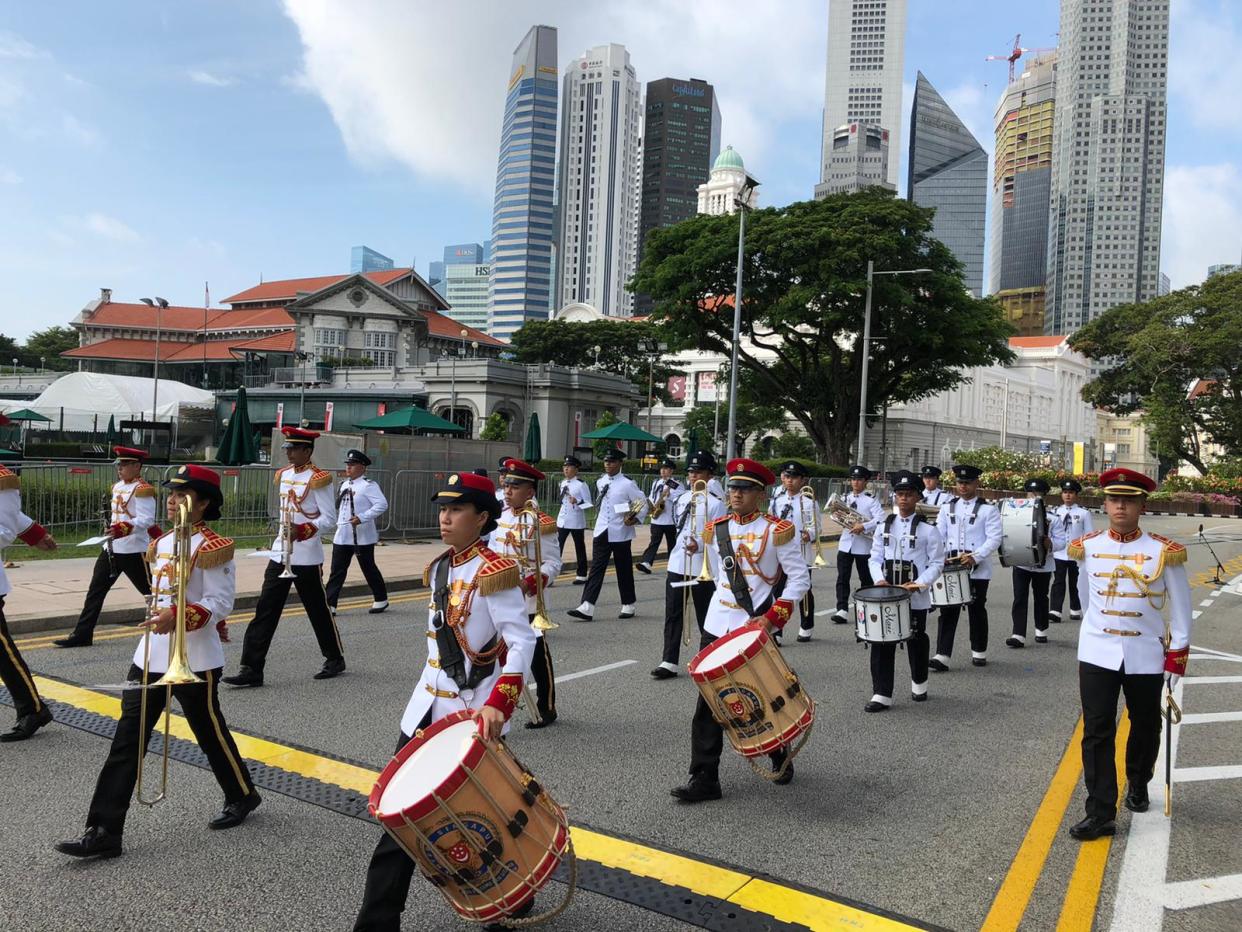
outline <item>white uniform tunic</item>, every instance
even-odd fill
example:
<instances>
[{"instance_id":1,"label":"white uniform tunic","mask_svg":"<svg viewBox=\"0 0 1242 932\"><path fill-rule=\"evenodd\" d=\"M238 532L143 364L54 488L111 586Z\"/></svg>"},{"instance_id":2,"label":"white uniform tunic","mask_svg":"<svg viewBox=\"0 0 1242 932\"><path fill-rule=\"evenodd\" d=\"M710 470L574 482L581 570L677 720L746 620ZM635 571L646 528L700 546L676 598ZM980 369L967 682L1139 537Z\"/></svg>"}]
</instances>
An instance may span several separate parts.
<instances>
[{"instance_id":1,"label":"white uniform tunic","mask_svg":"<svg viewBox=\"0 0 1242 932\"><path fill-rule=\"evenodd\" d=\"M694 500L691 490L685 490L672 501L669 510L673 517L674 527L679 529L668 561L667 572L693 578L701 573L704 559L708 560L709 571L714 579L718 574L719 555L714 544L705 545L703 541L704 530L714 521L726 515L727 509L722 501L709 493ZM697 547L696 552L688 554L685 545L692 536L697 536ZM695 514L688 514L693 502Z\"/></svg>"},{"instance_id":2,"label":"white uniform tunic","mask_svg":"<svg viewBox=\"0 0 1242 932\"><path fill-rule=\"evenodd\" d=\"M603 475L597 481L596 504L598 508L593 534L597 536L607 532L609 542L633 540L636 534L636 526L641 523L649 509L649 503L640 488L620 471L616 476ZM633 502L640 502L641 506L637 513L637 522L632 525L625 524L626 510ZM624 506L619 513L616 506Z\"/></svg>"},{"instance_id":3,"label":"white uniform tunic","mask_svg":"<svg viewBox=\"0 0 1242 932\"><path fill-rule=\"evenodd\" d=\"M936 489L932 490L923 489L922 494L922 499L923 503L934 506L942 506L947 504L954 496L952 493L938 486Z\"/></svg>"},{"instance_id":4,"label":"white uniform tunic","mask_svg":"<svg viewBox=\"0 0 1242 932\"><path fill-rule=\"evenodd\" d=\"M3 467L0 467L0 549L5 548L34 525L34 520L23 513L20 490L20 478ZM4 597L12 590L4 569L4 561L0 559L0 597Z\"/></svg>"},{"instance_id":5,"label":"white uniform tunic","mask_svg":"<svg viewBox=\"0 0 1242 932\"><path fill-rule=\"evenodd\" d=\"M723 501L727 501L725 491L719 480L714 477L707 481L707 491Z\"/></svg>"},{"instance_id":6,"label":"white uniform tunic","mask_svg":"<svg viewBox=\"0 0 1242 932\"><path fill-rule=\"evenodd\" d=\"M337 521L331 473L318 469L312 462L298 471L292 466L285 467L277 472L278 510L293 497L293 522L295 526L310 523L319 531L307 540L297 541L295 529L292 565L321 565L324 561L323 547L319 535L334 529ZM270 549L277 553L283 552L279 532Z\"/></svg>"},{"instance_id":7,"label":"white uniform tunic","mask_svg":"<svg viewBox=\"0 0 1242 932\"><path fill-rule=\"evenodd\" d=\"M946 556L959 551L972 553L975 563L970 575L971 579L990 580L992 576L991 557L999 547L1002 539L1002 524L999 510L993 505L978 499L966 500L954 497L939 513L937 525L944 541ZM976 501L980 505L976 515L975 510Z\"/></svg>"},{"instance_id":8,"label":"white uniform tunic","mask_svg":"<svg viewBox=\"0 0 1242 932\"><path fill-rule=\"evenodd\" d=\"M884 518L883 508L878 500L868 491L857 494L851 491L843 498L846 505L864 516L863 533L856 535L843 527L838 545L840 552L865 555L870 553L872 544L872 535L875 528Z\"/></svg>"},{"instance_id":9,"label":"white uniform tunic","mask_svg":"<svg viewBox=\"0 0 1242 932\"><path fill-rule=\"evenodd\" d=\"M573 530L587 527L585 511L593 507L590 490L586 483L575 476L571 479L562 479L559 486L558 493L560 504L556 523L558 527Z\"/></svg>"},{"instance_id":10,"label":"white uniform tunic","mask_svg":"<svg viewBox=\"0 0 1242 932\"><path fill-rule=\"evenodd\" d=\"M1078 581L1083 613L1077 659L1114 671L1124 667L1127 674L1162 673L1165 667L1164 622L1162 611L1167 609L1171 634L1170 650L1179 650L1189 646L1192 624L1192 608L1185 564L1187 551L1181 544L1138 530L1125 539L1110 530L1093 533L1070 544L1069 555L1080 562Z\"/></svg>"},{"instance_id":11,"label":"white uniform tunic","mask_svg":"<svg viewBox=\"0 0 1242 932\"><path fill-rule=\"evenodd\" d=\"M186 589L187 651L190 668L197 673L224 666L223 650L217 623L230 615L234 603L236 579L233 557L233 541L215 534L205 524L198 524L191 539L192 564ZM171 608L175 603L177 581L173 562L174 535L171 531L152 543L148 552L152 563L152 588L158 609ZM149 669L153 674L167 671L172 635L147 633L140 640L133 656L133 663L142 668L147 638L151 640Z\"/></svg>"},{"instance_id":12,"label":"white uniform tunic","mask_svg":"<svg viewBox=\"0 0 1242 932\"><path fill-rule=\"evenodd\" d=\"M792 495L782 488L770 502L769 513L778 518L789 521L795 525L803 557L811 569L815 556L815 541L821 532L820 506L818 500L813 497L805 497L799 493Z\"/></svg>"},{"instance_id":13,"label":"white uniform tunic","mask_svg":"<svg viewBox=\"0 0 1242 932\"><path fill-rule=\"evenodd\" d=\"M515 583L483 596L478 589L486 565L488 574L516 570L513 561L499 558L478 541L459 554L447 553L431 563L425 575L432 589L436 586L437 564L443 559L452 560L447 583L451 586L450 609L455 598L468 613L459 628L471 651L482 651L493 637L500 637L507 645L504 661L497 659L493 673L472 690L459 690L455 681L441 669L434 627L435 610L429 606L427 628L428 658L402 717L401 731L412 736L429 708L434 722L453 712L465 709L478 710L484 706L502 674L515 674L522 678L530 666L536 639L528 621L522 591ZM468 674L472 665L467 655L464 667Z\"/></svg>"},{"instance_id":14,"label":"white uniform tunic","mask_svg":"<svg viewBox=\"0 0 1242 932\"><path fill-rule=\"evenodd\" d=\"M758 512L740 519L728 517L728 528L733 550L748 583L753 607L759 611L783 576L785 581L780 596L767 611L767 617L780 621L778 627L790 618L795 604L806 594L810 585L809 572L793 525ZM709 606L703 629L718 638L745 625L751 616L737 601L733 594L729 574L717 553L716 589ZM716 531L710 525L705 534L707 544L716 549Z\"/></svg>"},{"instance_id":15,"label":"white uniform tunic","mask_svg":"<svg viewBox=\"0 0 1242 932\"><path fill-rule=\"evenodd\" d=\"M351 520L355 513L361 519L356 528L357 545L361 546L375 544L379 539L376 520L388 510L388 503L378 483L363 476L357 479L345 479L341 484L337 497L340 502L336 531L333 544L354 545L354 532Z\"/></svg>"},{"instance_id":16,"label":"white uniform tunic","mask_svg":"<svg viewBox=\"0 0 1242 932\"><path fill-rule=\"evenodd\" d=\"M118 554L145 553L151 541L147 530L156 524L157 491L152 485L139 478L129 482L119 481L114 484L111 491L111 524L120 526L124 534L112 540L112 552ZM101 547L108 547L106 541Z\"/></svg>"},{"instance_id":17,"label":"white uniform tunic","mask_svg":"<svg viewBox=\"0 0 1242 932\"><path fill-rule=\"evenodd\" d=\"M506 506L497 522L497 526L490 536L488 545L496 554L514 559L518 564L523 579L535 572L535 545L533 528L528 524L523 528L510 507ZM540 542L542 561L539 568L545 579L544 588L552 587L562 568L562 559L555 538L556 525L550 516L539 512L539 533L545 535ZM535 613L537 601L535 594L531 593L525 597L527 615ZM530 518L524 518L522 522L528 522Z\"/></svg>"},{"instance_id":18,"label":"white uniform tunic","mask_svg":"<svg viewBox=\"0 0 1242 932\"><path fill-rule=\"evenodd\" d=\"M650 523L654 525L666 526L674 524L671 506L673 500L678 496L682 484L677 480L671 477L667 479L660 478L654 482L648 496L652 515ZM664 497L664 508L659 515L654 515L654 507Z\"/></svg>"},{"instance_id":19,"label":"white uniform tunic","mask_svg":"<svg viewBox=\"0 0 1242 932\"><path fill-rule=\"evenodd\" d=\"M875 532L869 562L872 578L877 582L887 579L891 582L917 582L923 587L913 591L911 597L911 608L915 610L928 610L931 605L930 587L942 573L944 564L944 540L934 525L922 519L914 526L914 514L906 517L896 513L890 522L882 523ZM914 573L905 579L895 577L889 580L883 569L886 560L913 563ZM901 572L899 567L894 567L894 574Z\"/></svg>"},{"instance_id":20,"label":"white uniform tunic","mask_svg":"<svg viewBox=\"0 0 1242 932\"><path fill-rule=\"evenodd\" d=\"M1056 549L1053 555L1056 560L1067 561L1071 559L1067 552L1069 543L1094 532L1093 523L1090 512L1078 504L1068 505L1063 504L1053 509L1049 517L1050 525L1060 524L1063 541L1060 547Z\"/></svg>"}]
</instances>

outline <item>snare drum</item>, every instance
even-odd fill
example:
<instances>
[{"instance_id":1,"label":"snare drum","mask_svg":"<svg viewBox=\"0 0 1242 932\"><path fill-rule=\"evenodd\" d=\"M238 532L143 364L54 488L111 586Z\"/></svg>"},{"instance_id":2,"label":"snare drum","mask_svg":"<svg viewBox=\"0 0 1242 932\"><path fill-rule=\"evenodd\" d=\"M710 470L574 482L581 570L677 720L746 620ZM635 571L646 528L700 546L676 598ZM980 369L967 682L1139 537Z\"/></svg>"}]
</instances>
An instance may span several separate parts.
<instances>
[{"instance_id":1,"label":"snare drum","mask_svg":"<svg viewBox=\"0 0 1242 932\"><path fill-rule=\"evenodd\" d=\"M1046 539L1049 533L1045 502L1042 498L1006 498L1001 503L1002 539L998 552L1000 562L1003 567L1041 567L1047 560Z\"/></svg>"},{"instance_id":2,"label":"snare drum","mask_svg":"<svg viewBox=\"0 0 1242 932\"><path fill-rule=\"evenodd\" d=\"M972 597L970 586L970 568L959 564L946 564L941 574L931 586L931 603L936 606L953 606L970 604Z\"/></svg>"},{"instance_id":3,"label":"snare drum","mask_svg":"<svg viewBox=\"0 0 1242 932\"><path fill-rule=\"evenodd\" d=\"M815 703L802 689L799 678L789 667L773 641L763 629L748 625L718 639L701 650L689 664L689 672L716 719L728 735L730 742L738 753L749 758L771 753L790 744L810 728L814 718Z\"/></svg>"},{"instance_id":4,"label":"snare drum","mask_svg":"<svg viewBox=\"0 0 1242 932\"><path fill-rule=\"evenodd\" d=\"M857 639L871 643L898 643L909 639L912 635L911 591L898 587L877 586L857 589L853 595Z\"/></svg>"},{"instance_id":5,"label":"snare drum","mask_svg":"<svg viewBox=\"0 0 1242 932\"><path fill-rule=\"evenodd\" d=\"M502 742L487 744L478 733L478 724L467 709L442 718L414 736L383 769L370 795L368 810L417 865L422 874L438 888L455 911L468 921L485 922L505 918L525 904L549 879L570 848L569 826L564 813Z\"/></svg>"}]
</instances>

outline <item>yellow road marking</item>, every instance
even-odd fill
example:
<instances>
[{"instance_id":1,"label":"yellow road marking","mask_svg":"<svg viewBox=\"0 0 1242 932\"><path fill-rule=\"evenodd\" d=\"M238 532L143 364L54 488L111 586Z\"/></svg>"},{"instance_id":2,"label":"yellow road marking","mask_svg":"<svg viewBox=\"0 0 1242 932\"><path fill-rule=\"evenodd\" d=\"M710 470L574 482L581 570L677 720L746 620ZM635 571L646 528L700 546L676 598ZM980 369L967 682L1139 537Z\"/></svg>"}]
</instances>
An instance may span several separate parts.
<instances>
[{"instance_id":1,"label":"yellow road marking","mask_svg":"<svg viewBox=\"0 0 1242 932\"><path fill-rule=\"evenodd\" d=\"M862 929L887 931L918 928L906 923L749 874L576 826L572 832L577 857L685 889L708 898L726 900L740 907L785 921L800 923L814 930ZM243 757L368 796L379 772L234 731L233 736ZM121 701L116 696L37 676L38 689L44 697L111 718L120 719ZM173 714L170 732L174 737L195 740L184 716Z\"/></svg>"},{"instance_id":2,"label":"yellow road marking","mask_svg":"<svg viewBox=\"0 0 1242 932\"><path fill-rule=\"evenodd\" d=\"M1199 572L1191 576L1191 587L1216 586L1215 580L1216 568ZM1237 556L1225 561L1221 564L1224 571L1223 575L1227 578L1242 573L1242 556Z\"/></svg>"},{"instance_id":3,"label":"yellow road marking","mask_svg":"<svg viewBox=\"0 0 1242 932\"><path fill-rule=\"evenodd\" d=\"M1095 840L1082 843L1068 887L1056 928L1058 932L1090 932L1093 926L1107 861L1114 836L1106 836ZM1120 787L1125 776L1125 747L1130 729L1128 711L1123 716L1116 733L1115 763Z\"/></svg>"},{"instance_id":4,"label":"yellow road marking","mask_svg":"<svg viewBox=\"0 0 1242 932\"><path fill-rule=\"evenodd\" d=\"M1073 733L1052 780L998 892L981 928L981 932L1011 932L1018 929L1073 794L1081 771L1081 742L1084 721L1079 717Z\"/></svg>"}]
</instances>

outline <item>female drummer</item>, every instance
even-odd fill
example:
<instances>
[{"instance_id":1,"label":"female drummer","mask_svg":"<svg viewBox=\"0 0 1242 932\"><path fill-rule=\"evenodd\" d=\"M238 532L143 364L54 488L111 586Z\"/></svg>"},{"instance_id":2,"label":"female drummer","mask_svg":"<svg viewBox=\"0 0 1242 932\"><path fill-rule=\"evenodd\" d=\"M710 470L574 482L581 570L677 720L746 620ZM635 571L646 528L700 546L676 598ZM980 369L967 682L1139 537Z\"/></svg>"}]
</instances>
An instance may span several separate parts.
<instances>
[{"instance_id":1,"label":"female drummer","mask_svg":"<svg viewBox=\"0 0 1242 932\"><path fill-rule=\"evenodd\" d=\"M496 529L501 506L491 479L467 473L454 473L432 500L439 505L440 536L450 549L430 564L423 578L434 594L428 620L428 660L403 715L398 751L418 730L462 708L474 710L485 740L496 740L506 731L535 648L535 634L528 622L517 562L497 555L480 540ZM386 832L381 836L369 865L363 901L354 930L398 930L416 864ZM533 907L533 897L507 918L526 916Z\"/></svg>"},{"instance_id":2,"label":"female drummer","mask_svg":"<svg viewBox=\"0 0 1242 932\"><path fill-rule=\"evenodd\" d=\"M910 471L897 472L893 487L896 511L885 519L882 532L875 534L870 557L870 570L878 585L897 586L911 591L911 637L906 645L912 680L912 701L926 702L930 644L926 629L927 614L931 604L929 588L942 573L944 562L944 541L938 530L914 511L920 499L920 478ZM896 642L877 642L870 645L870 665L874 694L863 710L870 713L887 711L891 707L894 687Z\"/></svg>"}]
</instances>

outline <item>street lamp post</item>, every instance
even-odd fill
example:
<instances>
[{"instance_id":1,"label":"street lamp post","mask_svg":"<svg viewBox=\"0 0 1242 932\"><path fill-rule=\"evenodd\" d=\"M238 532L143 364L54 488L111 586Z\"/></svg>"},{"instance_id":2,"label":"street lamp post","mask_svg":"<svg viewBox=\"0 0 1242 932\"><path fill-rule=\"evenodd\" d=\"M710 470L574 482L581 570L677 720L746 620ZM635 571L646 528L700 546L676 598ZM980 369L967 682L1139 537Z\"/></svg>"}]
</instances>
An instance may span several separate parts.
<instances>
[{"instance_id":1,"label":"street lamp post","mask_svg":"<svg viewBox=\"0 0 1242 932\"><path fill-rule=\"evenodd\" d=\"M14 358L10 361L12 362L13 375L15 378L17 374L18 360L17 358Z\"/></svg>"},{"instance_id":2,"label":"street lamp post","mask_svg":"<svg viewBox=\"0 0 1242 932\"><path fill-rule=\"evenodd\" d=\"M40 357L40 374L44 374L45 370L45 357Z\"/></svg>"},{"instance_id":3,"label":"street lamp post","mask_svg":"<svg viewBox=\"0 0 1242 932\"><path fill-rule=\"evenodd\" d=\"M867 280L864 317L864 328L862 340L862 354L859 425L856 446L856 462L861 465L865 465L865 440L867 408L868 374L871 337L871 320L873 277L880 275L899 275L928 273L934 270L926 268L875 271L873 260L867 260Z\"/></svg>"},{"instance_id":4,"label":"street lamp post","mask_svg":"<svg viewBox=\"0 0 1242 932\"><path fill-rule=\"evenodd\" d=\"M739 348L743 294L743 272L745 229L745 219L750 195L760 183L747 174L745 180L734 201L739 217L739 231L737 265L734 298L734 315L731 348L731 357L728 419L726 445L726 460L732 460L737 454L736 433L736 410Z\"/></svg>"},{"instance_id":5,"label":"street lamp post","mask_svg":"<svg viewBox=\"0 0 1242 932\"><path fill-rule=\"evenodd\" d=\"M463 328L459 332L463 342L459 346L456 353L451 355L451 385L450 402L449 419L453 424L457 424L455 411L456 407L455 380L455 364L458 356L465 356L465 339L468 335L468 331Z\"/></svg>"},{"instance_id":6,"label":"street lamp post","mask_svg":"<svg viewBox=\"0 0 1242 932\"><path fill-rule=\"evenodd\" d=\"M159 370L161 336L162 310L169 306L168 301L157 295L154 299L146 298L139 299L144 303L156 310L156 331L155 354L153 366L153 396L151 420L152 424L152 442L155 438L154 424L156 420L156 412L158 404Z\"/></svg>"}]
</instances>

